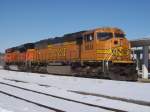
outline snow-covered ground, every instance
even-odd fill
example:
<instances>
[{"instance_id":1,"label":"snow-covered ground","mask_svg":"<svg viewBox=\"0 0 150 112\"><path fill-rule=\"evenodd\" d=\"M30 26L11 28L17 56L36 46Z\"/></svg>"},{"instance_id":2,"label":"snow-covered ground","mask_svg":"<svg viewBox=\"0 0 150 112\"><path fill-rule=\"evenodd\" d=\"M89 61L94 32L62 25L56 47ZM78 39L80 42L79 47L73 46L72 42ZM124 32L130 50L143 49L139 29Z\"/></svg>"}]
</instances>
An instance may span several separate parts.
<instances>
[{"instance_id":1,"label":"snow-covered ground","mask_svg":"<svg viewBox=\"0 0 150 112\"><path fill-rule=\"evenodd\" d=\"M3 69L3 66L0 66L0 69Z\"/></svg>"},{"instance_id":2,"label":"snow-covered ground","mask_svg":"<svg viewBox=\"0 0 150 112\"><path fill-rule=\"evenodd\" d=\"M13 112L11 111L10 111L0 107L0 112Z\"/></svg>"},{"instance_id":3,"label":"snow-covered ground","mask_svg":"<svg viewBox=\"0 0 150 112\"><path fill-rule=\"evenodd\" d=\"M48 94L55 96L57 96L73 100L80 102L96 105L101 106L117 109L124 110L126 111L139 112L137 111L142 112L146 111L145 112L150 110L150 107L138 105L136 104L126 102L115 100L110 99L106 98L93 96L87 95L82 95L74 93L53 87L42 87L44 86L40 87L39 85L33 84L30 83L30 84L19 82L16 83L16 82L0 79L0 82L9 84L28 89L40 92ZM6 90L7 86L4 86L0 84L1 89L3 89L6 93L6 91L8 92L7 90L11 90L11 88L9 88ZM81 106L78 106L78 110L79 108ZM76 110L72 108L74 107L70 108L74 110ZM136 111L135 111L135 107L136 107ZM14 91L16 89L15 87ZM25 95L22 96L25 97ZM29 95L32 96L34 95ZM14 94L16 94L15 92ZM29 96L28 94L27 96ZM40 102L42 102L41 100ZM71 107L70 105L69 107ZM71 111L70 109L69 111ZM29 98L30 100L30 97ZM36 98L35 99L36 101ZM49 99L50 101L50 98ZM85 110L85 107L84 108Z\"/></svg>"},{"instance_id":4,"label":"snow-covered ground","mask_svg":"<svg viewBox=\"0 0 150 112\"><path fill-rule=\"evenodd\" d=\"M0 70L0 77L2 78L18 80L33 83L33 84L46 85L52 87L54 87L60 89L64 89L70 91L70 90L75 91L85 92L88 93L104 95L108 96L117 97L123 98L150 102L150 83L132 82L118 81L99 79L91 79L85 78L71 77L63 76L49 75L34 73L16 72L10 71Z\"/></svg>"},{"instance_id":5,"label":"snow-covered ground","mask_svg":"<svg viewBox=\"0 0 150 112\"><path fill-rule=\"evenodd\" d=\"M53 98L55 97L40 94L29 91L24 91L17 88L6 86L8 85L4 85L0 84L1 90L7 93L11 94L20 98L22 98L32 102L35 102L39 104L44 105L48 107L54 108L60 110L67 112L87 112L87 109L90 112L111 112L109 111L104 110L106 109L102 109L95 107L89 106L82 104L81 104L74 102L69 101L60 99L58 98Z\"/></svg>"},{"instance_id":6,"label":"snow-covered ground","mask_svg":"<svg viewBox=\"0 0 150 112\"><path fill-rule=\"evenodd\" d=\"M56 112L48 109L42 108L36 105L29 103L28 102L17 99L3 94L1 92L0 95L0 112Z\"/></svg>"},{"instance_id":7,"label":"snow-covered ground","mask_svg":"<svg viewBox=\"0 0 150 112\"><path fill-rule=\"evenodd\" d=\"M148 112L150 111L150 107L149 106L137 104L133 103L133 101L141 102L150 105L150 84L148 83L131 82L115 81L99 79L95 79L81 78L74 77L60 76L31 73L17 72L2 70L0 70L0 82L1 82L17 86L18 87L22 87L27 89L34 90L40 92L65 98L73 100L84 103L111 108L116 109L127 111L136 112ZM82 111L79 109L83 109L83 110L87 107L86 112L90 112L91 108L84 106L79 105L77 110L75 111ZM0 90L6 91L7 86L1 85L0 83ZM71 91L77 91L86 94L78 94ZM55 104L54 107L61 108ZM4 108L4 109L8 107L5 107L0 105L0 107ZM60 105L64 107L64 111L67 107ZM69 106L69 107L74 108L73 103L72 106L73 107ZM55 102L54 98L53 100L53 104ZM22 81L23 82L18 82L18 81ZM57 103L58 105L58 101L56 101ZM96 107L94 110L96 111ZM71 110L67 110L65 111L69 111ZM7 88L10 89L10 87ZM35 99L37 99L36 96ZM16 94L18 93L13 93ZM84 95L87 94L89 95ZM65 101L64 104L65 106ZM82 108L79 107L81 106Z\"/></svg>"}]
</instances>

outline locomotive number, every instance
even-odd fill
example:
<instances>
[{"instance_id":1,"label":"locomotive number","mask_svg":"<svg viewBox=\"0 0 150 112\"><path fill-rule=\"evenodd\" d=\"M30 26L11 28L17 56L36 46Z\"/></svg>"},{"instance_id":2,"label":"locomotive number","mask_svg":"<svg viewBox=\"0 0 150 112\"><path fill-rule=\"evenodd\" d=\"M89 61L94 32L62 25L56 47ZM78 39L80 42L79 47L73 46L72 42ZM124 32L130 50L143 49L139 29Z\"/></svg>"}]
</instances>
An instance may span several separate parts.
<instances>
[{"instance_id":1,"label":"locomotive number","mask_svg":"<svg viewBox=\"0 0 150 112\"><path fill-rule=\"evenodd\" d=\"M66 56L66 48L59 48L57 51L57 55L60 56Z\"/></svg>"},{"instance_id":2,"label":"locomotive number","mask_svg":"<svg viewBox=\"0 0 150 112\"><path fill-rule=\"evenodd\" d=\"M129 55L129 51L130 53L129 49L116 48L112 50L113 55L118 56L125 56Z\"/></svg>"}]
</instances>

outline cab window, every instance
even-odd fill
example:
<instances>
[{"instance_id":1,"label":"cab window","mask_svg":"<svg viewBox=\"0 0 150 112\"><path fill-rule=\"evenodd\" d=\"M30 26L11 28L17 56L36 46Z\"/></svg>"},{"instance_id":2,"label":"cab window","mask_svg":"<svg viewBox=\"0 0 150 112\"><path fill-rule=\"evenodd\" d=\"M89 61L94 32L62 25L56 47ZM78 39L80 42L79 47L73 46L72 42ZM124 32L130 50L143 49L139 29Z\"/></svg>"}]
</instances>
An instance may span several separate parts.
<instances>
[{"instance_id":1,"label":"cab window","mask_svg":"<svg viewBox=\"0 0 150 112\"><path fill-rule=\"evenodd\" d=\"M92 34L88 34L84 36L84 40L88 42L89 41L95 40L94 39L94 35Z\"/></svg>"},{"instance_id":2,"label":"cab window","mask_svg":"<svg viewBox=\"0 0 150 112\"><path fill-rule=\"evenodd\" d=\"M118 33L114 33L114 36L117 38L125 38L125 34Z\"/></svg>"},{"instance_id":3,"label":"cab window","mask_svg":"<svg viewBox=\"0 0 150 112\"><path fill-rule=\"evenodd\" d=\"M104 40L108 39L113 37L113 34L110 32L101 32L97 33L97 39Z\"/></svg>"}]
</instances>

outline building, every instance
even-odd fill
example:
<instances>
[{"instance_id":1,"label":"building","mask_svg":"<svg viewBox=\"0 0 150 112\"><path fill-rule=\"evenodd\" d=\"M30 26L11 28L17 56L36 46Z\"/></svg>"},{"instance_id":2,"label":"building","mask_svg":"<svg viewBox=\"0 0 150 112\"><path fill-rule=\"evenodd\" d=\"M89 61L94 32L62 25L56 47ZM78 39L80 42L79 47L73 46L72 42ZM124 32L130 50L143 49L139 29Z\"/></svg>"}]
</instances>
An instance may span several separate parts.
<instances>
[{"instance_id":1,"label":"building","mask_svg":"<svg viewBox=\"0 0 150 112\"><path fill-rule=\"evenodd\" d=\"M137 64L137 68L138 72L142 75L142 78L148 79L148 77L150 70L149 56L150 48L150 38L140 38L142 39L137 39L129 41L131 42L131 46L133 51L133 54L136 60Z\"/></svg>"},{"instance_id":2,"label":"building","mask_svg":"<svg viewBox=\"0 0 150 112\"><path fill-rule=\"evenodd\" d=\"M4 54L2 53L0 53L0 65L4 65Z\"/></svg>"}]
</instances>

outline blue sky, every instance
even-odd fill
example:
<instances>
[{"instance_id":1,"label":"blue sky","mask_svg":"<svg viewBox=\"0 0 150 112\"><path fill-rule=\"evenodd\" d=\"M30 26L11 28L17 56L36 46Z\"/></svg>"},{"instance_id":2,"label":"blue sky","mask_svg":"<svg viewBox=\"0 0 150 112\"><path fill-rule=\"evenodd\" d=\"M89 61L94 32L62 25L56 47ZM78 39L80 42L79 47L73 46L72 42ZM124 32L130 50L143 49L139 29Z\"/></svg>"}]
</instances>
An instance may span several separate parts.
<instances>
[{"instance_id":1,"label":"blue sky","mask_svg":"<svg viewBox=\"0 0 150 112\"><path fill-rule=\"evenodd\" d=\"M10 47L14 46L28 42L32 42L49 37L60 36L66 33L74 32L78 31L83 30L106 26L118 27L124 30L127 34L127 38L131 39L138 38L150 35L150 0L0 0L0 51L4 51L4 49Z\"/></svg>"}]
</instances>

